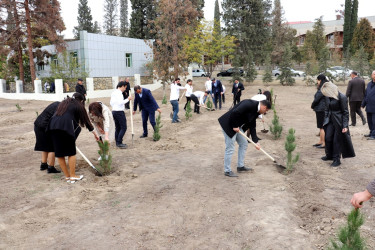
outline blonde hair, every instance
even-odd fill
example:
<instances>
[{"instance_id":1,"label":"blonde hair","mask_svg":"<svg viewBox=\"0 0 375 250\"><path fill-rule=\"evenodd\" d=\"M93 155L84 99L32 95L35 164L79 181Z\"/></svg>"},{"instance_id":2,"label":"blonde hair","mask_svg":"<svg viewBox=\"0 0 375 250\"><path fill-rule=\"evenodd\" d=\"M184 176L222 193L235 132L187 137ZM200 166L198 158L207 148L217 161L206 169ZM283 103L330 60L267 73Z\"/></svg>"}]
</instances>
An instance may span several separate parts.
<instances>
[{"instance_id":1,"label":"blonde hair","mask_svg":"<svg viewBox=\"0 0 375 250\"><path fill-rule=\"evenodd\" d=\"M338 100L338 96L339 94L337 86L331 82L325 82L322 87L321 90L322 94L327 97L333 98L337 100Z\"/></svg>"}]
</instances>

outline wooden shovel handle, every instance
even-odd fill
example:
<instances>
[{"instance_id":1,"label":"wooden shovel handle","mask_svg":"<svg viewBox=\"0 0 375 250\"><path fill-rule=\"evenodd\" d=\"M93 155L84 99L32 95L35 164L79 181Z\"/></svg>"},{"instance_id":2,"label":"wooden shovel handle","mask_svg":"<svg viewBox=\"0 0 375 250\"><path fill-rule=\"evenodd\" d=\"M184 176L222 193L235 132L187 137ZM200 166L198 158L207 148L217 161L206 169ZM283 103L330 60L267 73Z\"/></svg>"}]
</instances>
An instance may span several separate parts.
<instances>
[{"instance_id":1,"label":"wooden shovel handle","mask_svg":"<svg viewBox=\"0 0 375 250\"><path fill-rule=\"evenodd\" d=\"M240 130L238 133L239 133L251 143L255 146L257 146L257 144L255 143ZM260 149L261 151L274 162L275 162L275 159L265 151L261 148Z\"/></svg>"}]
</instances>

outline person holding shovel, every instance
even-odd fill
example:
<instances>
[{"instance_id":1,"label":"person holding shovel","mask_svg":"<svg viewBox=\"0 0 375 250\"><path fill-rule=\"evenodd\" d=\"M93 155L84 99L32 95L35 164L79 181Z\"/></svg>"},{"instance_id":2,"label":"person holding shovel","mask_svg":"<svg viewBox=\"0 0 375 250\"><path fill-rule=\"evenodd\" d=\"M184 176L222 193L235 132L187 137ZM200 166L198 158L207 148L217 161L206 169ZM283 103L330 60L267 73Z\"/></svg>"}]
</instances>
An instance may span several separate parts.
<instances>
[{"instance_id":1,"label":"person holding shovel","mask_svg":"<svg viewBox=\"0 0 375 250\"><path fill-rule=\"evenodd\" d=\"M243 172L252 171L252 169L244 166L244 160L245 154L248 144L246 138L237 132L242 132L250 129L253 142L257 144L256 149L260 150L260 145L258 144L258 140L255 129L256 127L256 120L259 115L264 114L272 107L268 100L257 101L246 99L234 107L218 119L223 131L225 142L224 171L225 176L232 177L239 177L231 171L231 159L234 152L234 144L236 140L239 145L238 154L237 172Z\"/></svg>"},{"instance_id":2,"label":"person holding shovel","mask_svg":"<svg viewBox=\"0 0 375 250\"><path fill-rule=\"evenodd\" d=\"M89 116L90 120L94 127L97 135L99 136L106 141L110 142L108 143L113 143L115 140L115 126L113 118L113 116L110 110L106 105L101 102L92 102L89 106Z\"/></svg>"}]
</instances>

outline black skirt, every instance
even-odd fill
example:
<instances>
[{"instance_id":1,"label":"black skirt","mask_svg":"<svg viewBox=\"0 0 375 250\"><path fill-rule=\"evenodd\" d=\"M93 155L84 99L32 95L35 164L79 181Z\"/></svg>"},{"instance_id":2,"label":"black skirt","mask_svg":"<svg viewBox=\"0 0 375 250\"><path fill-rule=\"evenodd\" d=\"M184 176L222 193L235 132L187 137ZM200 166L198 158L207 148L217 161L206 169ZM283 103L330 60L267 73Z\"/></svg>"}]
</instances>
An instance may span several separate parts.
<instances>
[{"instance_id":1,"label":"black skirt","mask_svg":"<svg viewBox=\"0 0 375 250\"><path fill-rule=\"evenodd\" d=\"M323 127L325 112L323 111L316 111L316 118L317 124L317 128L322 129Z\"/></svg>"},{"instance_id":2,"label":"black skirt","mask_svg":"<svg viewBox=\"0 0 375 250\"><path fill-rule=\"evenodd\" d=\"M76 155L76 153L75 138L70 135L66 132L62 130L51 130L51 133L53 144L55 151L55 156L58 157L72 156Z\"/></svg>"},{"instance_id":3,"label":"black skirt","mask_svg":"<svg viewBox=\"0 0 375 250\"><path fill-rule=\"evenodd\" d=\"M44 128L40 128L40 127L34 125L34 130L36 138L36 141L34 149L36 151L50 152L54 152L54 148L52 138L50 132L46 132Z\"/></svg>"}]
</instances>

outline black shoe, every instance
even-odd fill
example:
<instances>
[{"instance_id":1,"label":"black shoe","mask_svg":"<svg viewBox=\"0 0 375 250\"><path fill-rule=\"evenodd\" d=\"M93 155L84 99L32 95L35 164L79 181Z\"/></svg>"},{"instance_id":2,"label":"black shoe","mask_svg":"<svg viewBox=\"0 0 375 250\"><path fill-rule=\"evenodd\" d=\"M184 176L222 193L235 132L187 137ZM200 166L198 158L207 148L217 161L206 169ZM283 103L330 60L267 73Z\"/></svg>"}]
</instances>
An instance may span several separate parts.
<instances>
[{"instance_id":1,"label":"black shoe","mask_svg":"<svg viewBox=\"0 0 375 250\"><path fill-rule=\"evenodd\" d=\"M325 156L324 156L320 158L324 161L333 160L333 158Z\"/></svg>"},{"instance_id":2,"label":"black shoe","mask_svg":"<svg viewBox=\"0 0 375 250\"><path fill-rule=\"evenodd\" d=\"M316 148L324 149L326 147L322 145L318 145L320 146L316 146Z\"/></svg>"},{"instance_id":3,"label":"black shoe","mask_svg":"<svg viewBox=\"0 0 375 250\"><path fill-rule=\"evenodd\" d=\"M140 136L140 138L146 138L147 136L148 135L144 135Z\"/></svg>"},{"instance_id":4,"label":"black shoe","mask_svg":"<svg viewBox=\"0 0 375 250\"><path fill-rule=\"evenodd\" d=\"M225 176L232 177L238 177L238 175L237 175L231 171L229 172L225 172Z\"/></svg>"},{"instance_id":5,"label":"black shoe","mask_svg":"<svg viewBox=\"0 0 375 250\"><path fill-rule=\"evenodd\" d=\"M368 137L367 140L375 140L375 137Z\"/></svg>"},{"instance_id":6,"label":"black shoe","mask_svg":"<svg viewBox=\"0 0 375 250\"><path fill-rule=\"evenodd\" d=\"M332 164L329 166L334 167L339 167L337 166L341 165L341 163L339 159L335 160L334 160Z\"/></svg>"},{"instance_id":7,"label":"black shoe","mask_svg":"<svg viewBox=\"0 0 375 250\"><path fill-rule=\"evenodd\" d=\"M314 144L313 147L317 147L323 145L321 144Z\"/></svg>"},{"instance_id":8,"label":"black shoe","mask_svg":"<svg viewBox=\"0 0 375 250\"><path fill-rule=\"evenodd\" d=\"M371 135L370 134L366 134L366 135L363 136L365 137L371 137Z\"/></svg>"},{"instance_id":9,"label":"black shoe","mask_svg":"<svg viewBox=\"0 0 375 250\"><path fill-rule=\"evenodd\" d=\"M46 163L41 163L40 168L41 171L43 171L47 169L48 169L48 164Z\"/></svg>"},{"instance_id":10,"label":"black shoe","mask_svg":"<svg viewBox=\"0 0 375 250\"><path fill-rule=\"evenodd\" d=\"M116 146L121 149L126 149L127 147L127 145L125 144L120 143L122 144L117 144Z\"/></svg>"},{"instance_id":11,"label":"black shoe","mask_svg":"<svg viewBox=\"0 0 375 250\"><path fill-rule=\"evenodd\" d=\"M356 126L356 124L351 124L348 126Z\"/></svg>"},{"instance_id":12,"label":"black shoe","mask_svg":"<svg viewBox=\"0 0 375 250\"><path fill-rule=\"evenodd\" d=\"M50 173L60 173L62 172L58 170L53 166L48 166L48 168L47 172Z\"/></svg>"},{"instance_id":13,"label":"black shoe","mask_svg":"<svg viewBox=\"0 0 375 250\"><path fill-rule=\"evenodd\" d=\"M237 167L237 172L244 172L248 171L253 172L253 169L252 168L242 167Z\"/></svg>"}]
</instances>

